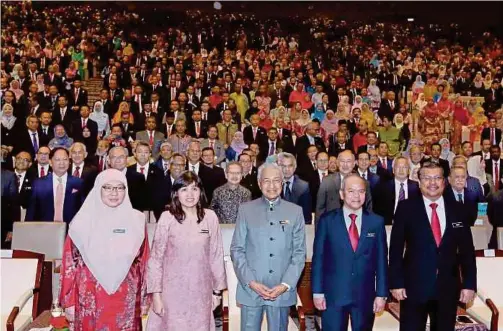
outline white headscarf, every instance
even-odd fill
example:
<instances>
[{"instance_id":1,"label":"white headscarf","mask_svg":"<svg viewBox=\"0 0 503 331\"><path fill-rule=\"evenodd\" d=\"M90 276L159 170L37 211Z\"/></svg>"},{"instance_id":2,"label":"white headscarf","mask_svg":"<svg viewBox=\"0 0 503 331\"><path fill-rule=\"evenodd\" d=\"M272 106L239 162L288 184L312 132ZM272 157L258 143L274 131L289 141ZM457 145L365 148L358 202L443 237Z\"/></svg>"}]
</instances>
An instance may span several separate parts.
<instances>
[{"instance_id":1,"label":"white headscarf","mask_svg":"<svg viewBox=\"0 0 503 331\"><path fill-rule=\"evenodd\" d=\"M142 212L133 209L128 195L127 180L123 173L114 169L107 169L98 175L94 186L83 205L70 224L68 234L82 257L85 264L102 287L110 295L116 292L126 277L145 239L145 218ZM125 197L121 205L113 208L106 206L102 201L101 194L102 186L112 181L118 181L126 186Z\"/></svg>"}]
</instances>

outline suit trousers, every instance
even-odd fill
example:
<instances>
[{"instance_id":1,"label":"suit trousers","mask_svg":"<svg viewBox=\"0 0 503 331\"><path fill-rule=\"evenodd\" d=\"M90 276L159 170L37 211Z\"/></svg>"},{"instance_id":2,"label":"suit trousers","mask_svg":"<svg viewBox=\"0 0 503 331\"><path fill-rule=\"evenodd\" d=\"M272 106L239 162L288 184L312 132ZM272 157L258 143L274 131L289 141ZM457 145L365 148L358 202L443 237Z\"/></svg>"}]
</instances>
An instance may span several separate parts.
<instances>
[{"instance_id":1,"label":"suit trousers","mask_svg":"<svg viewBox=\"0 0 503 331\"><path fill-rule=\"evenodd\" d=\"M430 331L437 331L454 330L456 321L457 309L457 304L456 300L430 300L424 303L411 302L407 299L400 302L400 331L425 331L428 315L430 316Z\"/></svg>"},{"instance_id":2,"label":"suit trousers","mask_svg":"<svg viewBox=\"0 0 503 331\"><path fill-rule=\"evenodd\" d=\"M240 331L260 331L262 323L264 310L267 318L268 331L287 331L288 327L288 319L290 307L275 307L266 305L262 306L247 306L241 305L241 324Z\"/></svg>"},{"instance_id":3,"label":"suit trousers","mask_svg":"<svg viewBox=\"0 0 503 331\"><path fill-rule=\"evenodd\" d=\"M351 329L354 331L372 331L374 320L374 314L372 310L364 310L354 305L349 305L345 306L327 306L327 309L322 314L322 327L324 331L347 331L348 329L349 319L351 319Z\"/></svg>"}]
</instances>

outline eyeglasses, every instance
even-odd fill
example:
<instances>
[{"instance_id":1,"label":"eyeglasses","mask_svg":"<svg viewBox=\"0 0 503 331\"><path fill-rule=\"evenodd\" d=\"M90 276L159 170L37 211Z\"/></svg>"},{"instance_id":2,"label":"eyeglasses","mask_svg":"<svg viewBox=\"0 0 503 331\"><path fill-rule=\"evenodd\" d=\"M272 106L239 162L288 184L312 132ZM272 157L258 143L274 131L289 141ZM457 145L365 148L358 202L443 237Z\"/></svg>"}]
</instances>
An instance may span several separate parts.
<instances>
[{"instance_id":1,"label":"eyeglasses","mask_svg":"<svg viewBox=\"0 0 503 331\"><path fill-rule=\"evenodd\" d=\"M121 192L119 193L125 192L126 188L124 185L117 186L105 185L103 187L102 185L102 190L108 194L114 192L112 191Z\"/></svg>"},{"instance_id":2,"label":"eyeglasses","mask_svg":"<svg viewBox=\"0 0 503 331\"><path fill-rule=\"evenodd\" d=\"M439 182L444 180L445 179L441 176L439 176L431 177L424 176L420 178L421 181L430 182L434 181L435 182Z\"/></svg>"}]
</instances>

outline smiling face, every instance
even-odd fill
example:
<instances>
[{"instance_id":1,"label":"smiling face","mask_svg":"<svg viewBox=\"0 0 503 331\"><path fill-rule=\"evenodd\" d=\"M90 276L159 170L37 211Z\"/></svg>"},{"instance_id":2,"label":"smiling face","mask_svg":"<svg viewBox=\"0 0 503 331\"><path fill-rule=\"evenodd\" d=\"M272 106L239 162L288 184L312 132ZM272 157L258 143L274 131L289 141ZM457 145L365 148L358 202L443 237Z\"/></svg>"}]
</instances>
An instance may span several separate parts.
<instances>
[{"instance_id":1,"label":"smiling face","mask_svg":"<svg viewBox=\"0 0 503 331\"><path fill-rule=\"evenodd\" d=\"M352 176L349 178L345 179L345 188L340 190L340 198L344 201L344 205L352 210L356 210L360 209L363 205L365 201L366 190L366 186L365 181L360 177L356 176Z\"/></svg>"},{"instance_id":2,"label":"smiling face","mask_svg":"<svg viewBox=\"0 0 503 331\"><path fill-rule=\"evenodd\" d=\"M191 208L196 206L199 201L201 193L200 188L196 185L195 181L187 186L181 188L177 191L177 195L181 205L186 208Z\"/></svg>"},{"instance_id":3,"label":"smiling face","mask_svg":"<svg viewBox=\"0 0 503 331\"><path fill-rule=\"evenodd\" d=\"M120 181L109 181L104 184L101 189L101 198L103 203L107 206L111 208L115 208L122 204L124 200L126 193L126 188L125 184Z\"/></svg>"},{"instance_id":4,"label":"smiling face","mask_svg":"<svg viewBox=\"0 0 503 331\"><path fill-rule=\"evenodd\" d=\"M279 168L268 167L264 169L261 173L261 177L259 179L259 186L263 194L266 198L270 200L274 200L280 196L282 188L282 174Z\"/></svg>"}]
</instances>

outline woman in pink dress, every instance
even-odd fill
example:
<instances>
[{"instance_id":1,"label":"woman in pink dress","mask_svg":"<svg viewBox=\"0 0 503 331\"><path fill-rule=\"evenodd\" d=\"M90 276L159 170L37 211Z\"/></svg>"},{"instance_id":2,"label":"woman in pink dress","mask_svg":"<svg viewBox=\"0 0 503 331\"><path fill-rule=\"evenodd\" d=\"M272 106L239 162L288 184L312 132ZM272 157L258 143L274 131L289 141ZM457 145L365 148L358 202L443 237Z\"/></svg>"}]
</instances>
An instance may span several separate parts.
<instances>
[{"instance_id":1,"label":"woman in pink dress","mask_svg":"<svg viewBox=\"0 0 503 331\"><path fill-rule=\"evenodd\" d=\"M220 303L221 291L226 288L226 282L223 257L223 247L218 218L212 210L204 209L205 197L201 181L193 172L187 171L179 176L172 185L172 201L167 211L162 214L157 224L152 250L152 256L148 263L147 272L147 292L152 294L153 305L147 323L147 330L152 331L179 330L202 331L211 331L216 330L212 312Z\"/></svg>"},{"instance_id":2,"label":"woman in pink dress","mask_svg":"<svg viewBox=\"0 0 503 331\"><path fill-rule=\"evenodd\" d=\"M65 242L63 257L61 279L60 301L68 319L72 321L71 330L80 331L111 330L141 331L141 314L146 313L148 305L145 278L147 261L149 257L149 248L145 226L145 217L143 213L134 209L129 199L126 176L116 169L107 169L99 174L93 187L83 205L70 224L67 238Z\"/></svg>"},{"instance_id":3,"label":"woman in pink dress","mask_svg":"<svg viewBox=\"0 0 503 331\"><path fill-rule=\"evenodd\" d=\"M303 136L305 132L305 129L310 121L311 123L311 118L308 110L307 109L303 109L300 114L300 117L294 122L293 126L294 132L297 138Z\"/></svg>"}]
</instances>

